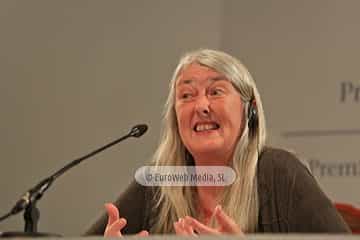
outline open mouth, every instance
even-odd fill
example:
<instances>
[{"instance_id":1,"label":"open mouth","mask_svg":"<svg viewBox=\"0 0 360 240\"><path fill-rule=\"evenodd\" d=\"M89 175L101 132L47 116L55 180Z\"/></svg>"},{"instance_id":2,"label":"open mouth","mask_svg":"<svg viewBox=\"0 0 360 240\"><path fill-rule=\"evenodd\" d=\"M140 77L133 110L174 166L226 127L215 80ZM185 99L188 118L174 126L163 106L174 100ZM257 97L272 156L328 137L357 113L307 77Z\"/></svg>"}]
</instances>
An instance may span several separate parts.
<instances>
[{"instance_id":1,"label":"open mouth","mask_svg":"<svg viewBox=\"0 0 360 240\"><path fill-rule=\"evenodd\" d=\"M201 132L205 131L216 130L220 128L220 125L214 122L210 123L199 123L195 124L194 128L192 129L196 132Z\"/></svg>"}]
</instances>

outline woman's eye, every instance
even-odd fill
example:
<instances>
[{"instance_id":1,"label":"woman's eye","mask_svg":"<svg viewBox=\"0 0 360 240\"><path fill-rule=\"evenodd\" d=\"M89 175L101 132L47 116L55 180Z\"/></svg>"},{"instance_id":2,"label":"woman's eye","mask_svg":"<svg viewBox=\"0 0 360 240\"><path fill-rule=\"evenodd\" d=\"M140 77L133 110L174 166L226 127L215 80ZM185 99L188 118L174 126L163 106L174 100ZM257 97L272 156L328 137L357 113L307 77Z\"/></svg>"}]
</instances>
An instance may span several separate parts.
<instances>
[{"instance_id":1,"label":"woman's eye","mask_svg":"<svg viewBox=\"0 0 360 240\"><path fill-rule=\"evenodd\" d=\"M223 90L221 89L214 89L210 91L210 95L213 96L218 96L223 94Z\"/></svg>"},{"instance_id":2,"label":"woman's eye","mask_svg":"<svg viewBox=\"0 0 360 240\"><path fill-rule=\"evenodd\" d=\"M182 98L180 99L188 99L192 97L192 94L190 93L182 93L180 97Z\"/></svg>"}]
</instances>

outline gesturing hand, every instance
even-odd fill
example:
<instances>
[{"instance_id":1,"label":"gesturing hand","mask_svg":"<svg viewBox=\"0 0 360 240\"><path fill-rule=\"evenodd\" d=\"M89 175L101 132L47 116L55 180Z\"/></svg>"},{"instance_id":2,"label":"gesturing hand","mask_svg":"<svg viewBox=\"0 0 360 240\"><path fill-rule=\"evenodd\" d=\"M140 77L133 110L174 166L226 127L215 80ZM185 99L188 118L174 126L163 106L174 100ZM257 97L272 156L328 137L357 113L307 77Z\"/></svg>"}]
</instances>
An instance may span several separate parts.
<instances>
[{"instance_id":1,"label":"gesturing hand","mask_svg":"<svg viewBox=\"0 0 360 240\"><path fill-rule=\"evenodd\" d=\"M212 228L201 223L197 220L189 216L186 217L174 223L175 232L179 235L196 235L196 233L201 234L217 234L215 235L224 234L235 234L242 235L244 234L239 226L235 223L233 219L226 214L222 209L220 205L216 205L214 212L214 216L219 226L218 228Z\"/></svg>"},{"instance_id":2,"label":"gesturing hand","mask_svg":"<svg viewBox=\"0 0 360 240\"><path fill-rule=\"evenodd\" d=\"M122 236L121 231L125 226L127 222L125 218L119 218L119 212L117 207L111 203L104 204L108 214L108 221L104 234L105 237L118 237ZM143 236L147 236L150 234L146 231L144 230L140 232L139 231L138 235Z\"/></svg>"}]
</instances>

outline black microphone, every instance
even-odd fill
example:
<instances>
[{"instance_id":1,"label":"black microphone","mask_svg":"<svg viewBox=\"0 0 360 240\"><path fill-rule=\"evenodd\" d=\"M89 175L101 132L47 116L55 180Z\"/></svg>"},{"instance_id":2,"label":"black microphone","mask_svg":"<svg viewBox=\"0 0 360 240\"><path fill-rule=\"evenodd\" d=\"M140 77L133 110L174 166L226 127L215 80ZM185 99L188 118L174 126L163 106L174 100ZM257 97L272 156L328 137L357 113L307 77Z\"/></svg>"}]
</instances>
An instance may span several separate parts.
<instances>
[{"instance_id":1,"label":"black microphone","mask_svg":"<svg viewBox=\"0 0 360 240\"><path fill-rule=\"evenodd\" d=\"M135 126L131 129L131 130L129 134L133 137L137 137L137 138L141 136L147 131L148 127L146 124L140 124Z\"/></svg>"},{"instance_id":2,"label":"black microphone","mask_svg":"<svg viewBox=\"0 0 360 240\"><path fill-rule=\"evenodd\" d=\"M9 213L1 217L0 216L0 221L1 221L12 215L16 214L25 209L32 203L34 203L41 198L45 191L50 187L54 180L63 174L68 170L73 167L77 165L84 160L89 158L122 141L130 137L134 137L138 138L144 134L147 131L148 127L146 124L140 124L133 127L129 133L122 137L89 153L84 156L74 160L50 176L44 179L35 186L25 193L16 203Z\"/></svg>"}]
</instances>

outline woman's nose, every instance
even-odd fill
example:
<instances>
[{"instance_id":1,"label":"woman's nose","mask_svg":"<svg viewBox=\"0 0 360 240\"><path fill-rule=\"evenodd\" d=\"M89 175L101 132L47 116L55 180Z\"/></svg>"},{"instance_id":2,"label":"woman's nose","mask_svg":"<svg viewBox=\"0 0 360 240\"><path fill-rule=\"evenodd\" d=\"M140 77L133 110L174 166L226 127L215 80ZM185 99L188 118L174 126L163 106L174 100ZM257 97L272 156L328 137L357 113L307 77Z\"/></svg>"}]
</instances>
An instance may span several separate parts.
<instances>
[{"instance_id":1,"label":"woman's nose","mask_svg":"<svg viewBox=\"0 0 360 240\"><path fill-rule=\"evenodd\" d=\"M202 117L208 117L210 113L210 103L207 97L205 96L201 96L197 101L196 106L196 110L197 114L198 114Z\"/></svg>"}]
</instances>

